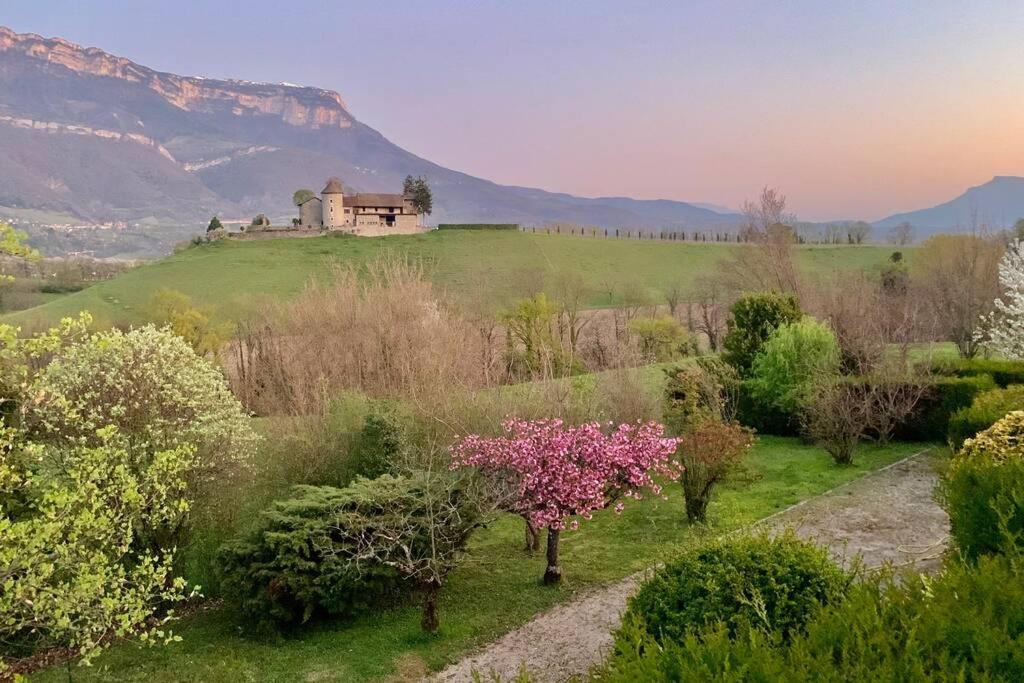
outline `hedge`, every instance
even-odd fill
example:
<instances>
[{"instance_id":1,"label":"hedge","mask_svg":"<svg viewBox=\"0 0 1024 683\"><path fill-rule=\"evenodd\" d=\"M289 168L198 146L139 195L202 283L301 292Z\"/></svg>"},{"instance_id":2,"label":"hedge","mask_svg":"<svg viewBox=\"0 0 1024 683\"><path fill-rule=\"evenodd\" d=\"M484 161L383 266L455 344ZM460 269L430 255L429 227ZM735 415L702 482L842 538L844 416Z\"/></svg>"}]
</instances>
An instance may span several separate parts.
<instances>
[{"instance_id":1,"label":"hedge","mask_svg":"<svg viewBox=\"0 0 1024 683\"><path fill-rule=\"evenodd\" d=\"M712 624L675 642L661 642L637 624L627 624L617 637L615 654L590 677L602 683L713 681L736 683L752 681L913 681L1024 681L1024 576L1019 562L1006 557L983 558L977 567L953 563L937 576L906 575L899 580L875 576L852 586L845 600L822 608L807 624L805 630L787 641L778 631L767 633L753 626L733 634L725 623Z\"/></svg>"},{"instance_id":2,"label":"hedge","mask_svg":"<svg viewBox=\"0 0 1024 683\"><path fill-rule=\"evenodd\" d=\"M967 439L990 427L1013 410L1024 410L1024 384L1014 384L1005 388L995 389L979 394L968 407L959 410L951 416L947 435L950 445L955 449L959 449Z\"/></svg>"},{"instance_id":3,"label":"hedge","mask_svg":"<svg viewBox=\"0 0 1024 683\"><path fill-rule=\"evenodd\" d=\"M921 400L911 415L904 424L897 428L895 434L896 438L915 441L932 441L946 438L951 417L959 410L970 406L977 395L998 387L990 374L960 377L954 376L940 377Z\"/></svg>"},{"instance_id":4,"label":"hedge","mask_svg":"<svg viewBox=\"0 0 1024 683\"><path fill-rule=\"evenodd\" d=\"M933 369L936 373L948 376L967 377L985 375L990 375L998 386L1003 388L1015 384L1024 384L1024 361L1014 361L1008 360L976 358L972 359L960 359L953 361L940 361L933 364Z\"/></svg>"},{"instance_id":5,"label":"hedge","mask_svg":"<svg viewBox=\"0 0 1024 683\"><path fill-rule=\"evenodd\" d=\"M438 230L519 230L519 224L439 224L437 227Z\"/></svg>"}]
</instances>

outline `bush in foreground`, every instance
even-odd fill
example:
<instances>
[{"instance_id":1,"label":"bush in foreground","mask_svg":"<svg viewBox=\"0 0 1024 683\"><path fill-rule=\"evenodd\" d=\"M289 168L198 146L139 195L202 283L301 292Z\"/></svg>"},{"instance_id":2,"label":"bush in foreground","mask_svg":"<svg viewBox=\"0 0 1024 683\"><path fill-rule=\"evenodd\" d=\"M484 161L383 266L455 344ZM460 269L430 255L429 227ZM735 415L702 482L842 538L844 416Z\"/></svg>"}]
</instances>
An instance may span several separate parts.
<instances>
[{"instance_id":1,"label":"bush in foreground","mask_svg":"<svg viewBox=\"0 0 1024 683\"><path fill-rule=\"evenodd\" d=\"M789 532L774 538L766 535L715 540L689 550L657 572L630 601L624 623L634 622L660 643L679 642L701 628L721 622L729 632L740 632L750 626L787 637L799 630L821 605L841 600L853 577L832 561L825 550L806 542Z\"/></svg>"},{"instance_id":2,"label":"bush in foreground","mask_svg":"<svg viewBox=\"0 0 1024 683\"><path fill-rule=\"evenodd\" d=\"M1004 389L995 389L978 394L968 408L962 408L952 415L949 421L948 439L951 446L955 449L961 448L965 440L974 436L991 426L1014 410L1024 409L1024 384L1012 385Z\"/></svg>"},{"instance_id":3,"label":"bush in foreground","mask_svg":"<svg viewBox=\"0 0 1024 683\"><path fill-rule=\"evenodd\" d=\"M688 632L683 638L667 642L634 625L620 631L614 655L592 677L605 683L691 681L745 682L750 681L916 681L1024 681L1024 577L1019 558L1000 557L982 560L977 567L953 564L937 577L913 576L898 582L880 576L852 586L846 598L828 605L809 619L803 632L793 633L788 640L779 632L745 625L737 631L722 622Z\"/></svg>"},{"instance_id":4,"label":"bush in foreground","mask_svg":"<svg viewBox=\"0 0 1024 683\"><path fill-rule=\"evenodd\" d=\"M950 517L951 536L966 559L975 560L980 556L1024 549L1024 409L1010 413L991 427L965 442L964 447L954 458L940 485L939 496Z\"/></svg>"}]
</instances>

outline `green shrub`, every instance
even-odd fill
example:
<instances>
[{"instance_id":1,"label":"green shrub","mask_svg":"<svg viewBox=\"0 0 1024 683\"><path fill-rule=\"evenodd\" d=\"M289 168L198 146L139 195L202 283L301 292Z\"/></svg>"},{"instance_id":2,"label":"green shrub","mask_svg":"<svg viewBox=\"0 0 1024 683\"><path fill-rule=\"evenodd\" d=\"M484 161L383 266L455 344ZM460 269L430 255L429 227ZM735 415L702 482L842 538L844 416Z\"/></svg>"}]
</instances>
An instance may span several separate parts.
<instances>
[{"instance_id":1,"label":"green shrub","mask_svg":"<svg viewBox=\"0 0 1024 683\"><path fill-rule=\"evenodd\" d=\"M665 369L666 378L664 386L663 420L671 433L680 434L687 432L696 425L708 420L722 420L725 401L723 388L715 377L693 362L686 362Z\"/></svg>"},{"instance_id":2,"label":"green shrub","mask_svg":"<svg viewBox=\"0 0 1024 683\"><path fill-rule=\"evenodd\" d=\"M748 387L752 398L759 403L771 406L784 413L793 413L799 411L807 397L808 388L815 379L822 375L837 375L839 371L840 353L835 334L828 325L806 316L800 321L781 325L773 331L753 360Z\"/></svg>"},{"instance_id":3,"label":"green shrub","mask_svg":"<svg viewBox=\"0 0 1024 683\"><path fill-rule=\"evenodd\" d=\"M629 321L627 328L630 334L637 339L641 355L647 363L669 362L696 352L696 343L686 329L673 316L665 315L657 317L639 317Z\"/></svg>"},{"instance_id":4,"label":"green shrub","mask_svg":"<svg viewBox=\"0 0 1024 683\"><path fill-rule=\"evenodd\" d=\"M982 560L977 567L951 566L936 578L914 575L897 582L881 576L852 586L846 599L825 607L809 620L804 633L797 633L788 641L778 634L751 627L734 634L725 624L713 624L676 642L660 642L640 627L627 624L619 634L613 656L592 677L604 683L700 681L740 682L811 681L914 681L1024 681L1024 580L1019 562L1004 557Z\"/></svg>"},{"instance_id":5,"label":"green shrub","mask_svg":"<svg viewBox=\"0 0 1024 683\"><path fill-rule=\"evenodd\" d=\"M961 448L965 440L972 437L991 426L1012 411L1024 409L1024 384L1020 384L984 392L975 397L970 406L959 410L950 417L948 435L949 442L954 449Z\"/></svg>"},{"instance_id":6,"label":"green shrub","mask_svg":"<svg viewBox=\"0 0 1024 683\"><path fill-rule=\"evenodd\" d=\"M754 429L759 433L780 436L798 436L800 432L800 422L798 413L784 411L770 404L765 403L755 398L750 386L750 379L740 384L737 396L736 413L737 421Z\"/></svg>"},{"instance_id":7,"label":"green shrub","mask_svg":"<svg viewBox=\"0 0 1024 683\"><path fill-rule=\"evenodd\" d=\"M1015 384L1024 384L1024 361L1016 361L997 359L974 358L939 361L933 364L933 370L939 374L951 376L966 377L982 375L990 375L998 386L1003 388Z\"/></svg>"},{"instance_id":8,"label":"green shrub","mask_svg":"<svg viewBox=\"0 0 1024 683\"><path fill-rule=\"evenodd\" d=\"M1012 412L976 437L966 440L963 448L953 459L940 485L939 496L950 518L951 536L964 557L974 561L980 556L1004 552L1013 547L1024 551L1024 409Z\"/></svg>"},{"instance_id":9,"label":"green shrub","mask_svg":"<svg viewBox=\"0 0 1024 683\"><path fill-rule=\"evenodd\" d=\"M825 550L806 542L788 532L773 538L766 535L714 540L689 550L657 572L630 601L625 622L634 621L660 642L678 642L691 633L720 620L733 632L749 625L788 636L799 630L819 606L842 598L852 577L832 561Z\"/></svg>"},{"instance_id":10,"label":"green shrub","mask_svg":"<svg viewBox=\"0 0 1024 683\"><path fill-rule=\"evenodd\" d=\"M519 230L519 224L439 224L437 227L438 230Z\"/></svg>"},{"instance_id":11,"label":"green shrub","mask_svg":"<svg viewBox=\"0 0 1024 683\"><path fill-rule=\"evenodd\" d=\"M399 594L404 585L394 570L376 565L365 565L358 573L347 560L337 553L324 554L324 539L341 542L342 534L331 527L337 511L373 503L352 490L329 487L298 486L293 488L289 499L275 502L261 514L257 528L245 537L225 545L218 554L222 572L221 587L228 600L236 604L247 619L261 626L282 627L305 622L316 616L350 616Z\"/></svg>"},{"instance_id":12,"label":"green shrub","mask_svg":"<svg viewBox=\"0 0 1024 683\"><path fill-rule=\"evenodd\" d=\"M346 484L360 475L371 479L393 470L398 461L406 454L410 446L412 417L395 401L378 400L371 402L361 428L354 439L349 452Z\"/></svg>"},{"instance_id":13,"label":"green shrub","mask_svg":"<svg viewBox=\"0 0 1024 683\"><path fill-rule=\"evenodd\" d=\"M723 340L725 352L723 358L737 370L741 377L747 377L755 357L774 330L783 324L797 322L802 316L795 296L773 293L746 294L732 305L727 323L727 332Z\"/></svg>"},{"instance_id":14,"label":"green shrub","mask_svg":"<svg viewBox=\"0 0 1024 683\"><path fill-rule=\"evenodd\" d=\"M996 383L989 374L963 377L950 376L937 378L932 387L927 391L903 425L896 429L897 438L915 441L931 441L943 439L948 432L950 417L959 410L970 406L976 396L996 388Z\"/></svg>"}]
</instances>

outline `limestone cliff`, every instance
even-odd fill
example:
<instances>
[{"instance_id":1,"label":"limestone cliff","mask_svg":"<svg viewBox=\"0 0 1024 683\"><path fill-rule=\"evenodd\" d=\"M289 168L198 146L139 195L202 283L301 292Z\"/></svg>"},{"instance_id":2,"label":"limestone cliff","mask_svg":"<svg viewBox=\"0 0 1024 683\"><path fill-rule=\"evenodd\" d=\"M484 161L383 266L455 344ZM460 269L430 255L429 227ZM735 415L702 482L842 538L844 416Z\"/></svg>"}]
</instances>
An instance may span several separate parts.
<instances>
[{"instance_id":1,"label":"limestone cliff","mask_svg":"<svg viewBox=\"0 0 1024 683\"><path fill-rule=\"evenodd\" d=\"M352 125L353 119L339 94L329 90L280 84L256 83L181 76L153 70L95 48L85 48L59 38L46 38L30 33L19 34L0 25L0 52L16 53L49 66L62 67L76 73L116 79L143 85L177 108L188 112L211 113L229 112L237 116L262 114L276 116L289 125L308 128L345 128Z\"/></svg>"}]
</instances>

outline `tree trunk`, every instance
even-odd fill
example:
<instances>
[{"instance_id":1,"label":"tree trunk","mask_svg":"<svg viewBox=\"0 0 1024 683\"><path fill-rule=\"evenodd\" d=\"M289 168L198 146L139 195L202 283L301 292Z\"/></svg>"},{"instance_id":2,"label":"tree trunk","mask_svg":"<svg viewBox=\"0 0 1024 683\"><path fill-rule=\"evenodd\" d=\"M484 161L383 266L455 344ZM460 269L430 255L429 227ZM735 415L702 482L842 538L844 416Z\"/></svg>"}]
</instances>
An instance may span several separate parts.
<instances>
[{"instance_id":1,"label":"tree trunk","mask_svg":"<svg viewBox=\"0 0 1024 683\"><path fill-rule=\"evenodd\" d=\"M539 550L539 532L531 523L528 519L524 517L525 529L525 552L532 554Z\"/></svg>"},{"instance_id":2,"label":"tree trunk","mask_svg":"<svg viewBox=\"0 0 1024 683\"><path fill-rule=\"evenodd\" d=\"M561 573L558 564L558 555L560 531L549 527L547 533L547 554L546 552L547 565L543 580L546 585L552 585L561 582Z\"/></svg>"},{"instance_id":3,"label":"tree trunk","mask_svg":"<svg viewBox=\"0 0 1024 683\"><path fill-rule=\"evenodd\" d=\"M440 586L436 581L432 580L424 583L423 588L423 606L421 624L423 631L430 633L436 633L439 627L439 621L437 613L437 599Z\"/></svg>"},{"instance_id":4,"label":"tree trunk","mask_svg":"<svg viewBox=\"0 0 1024 683\"><path fill-rule=\"evenodd\" d=\"M689 495L685 497L685 507L688 520L691 523L697 523L706 521L706 514L709 496Z\"/></svg>"}]
</instances>

